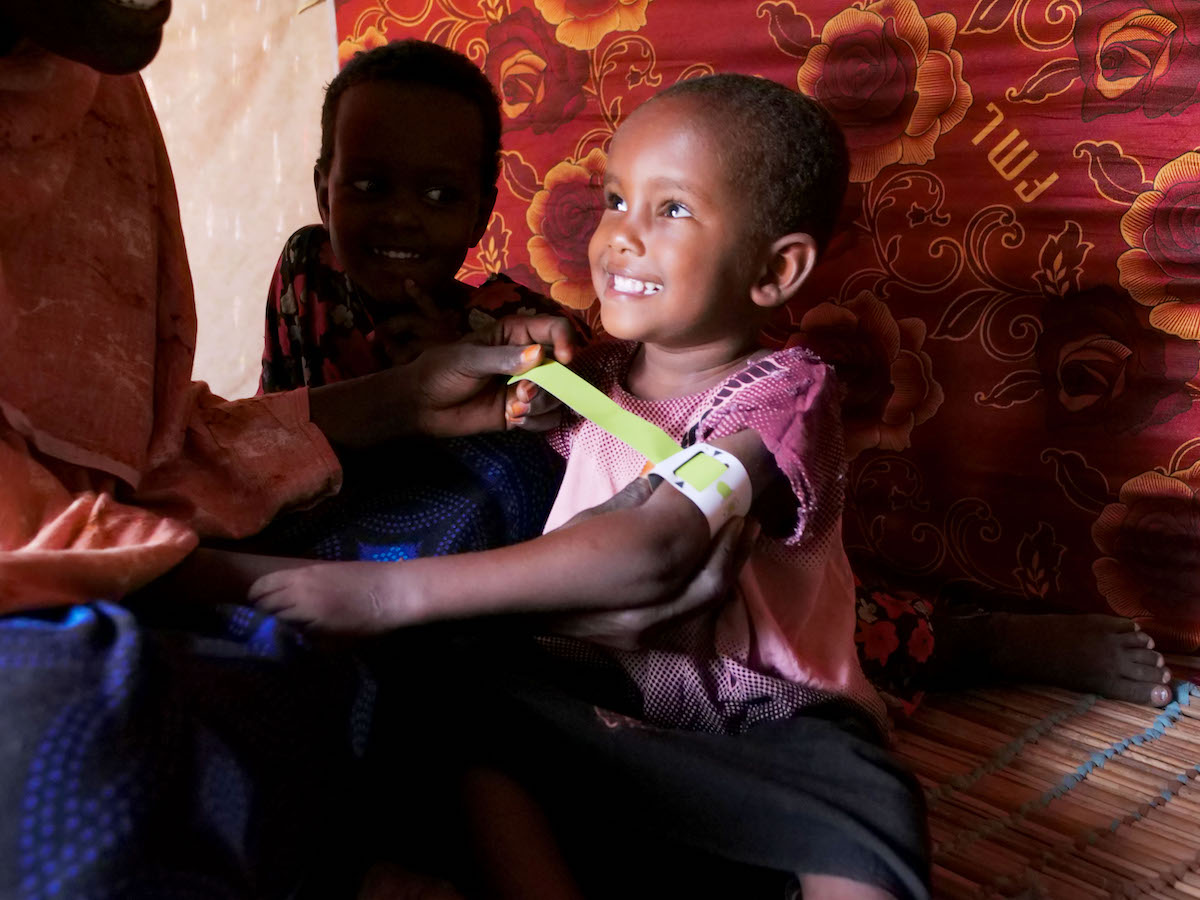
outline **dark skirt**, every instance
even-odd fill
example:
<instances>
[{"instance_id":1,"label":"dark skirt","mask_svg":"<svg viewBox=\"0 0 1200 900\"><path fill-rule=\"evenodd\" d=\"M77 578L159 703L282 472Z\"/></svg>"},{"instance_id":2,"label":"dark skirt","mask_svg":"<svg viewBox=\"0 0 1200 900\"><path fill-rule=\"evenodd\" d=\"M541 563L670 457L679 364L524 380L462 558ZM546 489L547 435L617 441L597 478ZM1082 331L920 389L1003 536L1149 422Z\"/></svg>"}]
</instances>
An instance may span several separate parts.
<instances>
[{"instance_id":1,"label":"dark skirt","mask_svg":"<svg viewBox=\"0 0 1200 900\"><path fill-rule=\"evenodd\" d=\"M426 805L428 813L415 816L422 828L389 838L431 860L461 840L452 830L438 834L429 824L454 805L456 775L469 765L493 766L520 780L547 811L572 868L589 898L694 897L781 898L799 874L830 874L874 884L901 898L928 898L929 854L922 795L915 778L886 750L875 724L844 702L813 707L794 717L758 723L737 736L652 727L625 713L637 708L637 690L618 669L580 671L514 635L451 636L437 628L403 635L376 645L371 665L379 674L380 722L373 749L378 765L377 788L400 772L410 786L382 803L381 820L396 821L398 804ZM414 772L422 772L424 799L410 789ZM418 730L426 737L422 747L411 740ZM453 874L454 858L440 864Z\"/></svg>"}]
</instances>

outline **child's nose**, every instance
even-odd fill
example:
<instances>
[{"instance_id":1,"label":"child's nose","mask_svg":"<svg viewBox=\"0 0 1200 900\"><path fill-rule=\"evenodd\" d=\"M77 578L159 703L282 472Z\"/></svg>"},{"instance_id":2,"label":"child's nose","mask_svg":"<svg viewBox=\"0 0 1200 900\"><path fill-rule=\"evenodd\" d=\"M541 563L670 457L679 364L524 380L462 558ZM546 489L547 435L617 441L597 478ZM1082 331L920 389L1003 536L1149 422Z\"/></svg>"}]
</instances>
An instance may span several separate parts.
<instances>
[{"instance_id":1,"label":"child's nose","mask_svg":"<svg viewBox=\"0 0 1200 900\"><path fill-rule=\"evenodd\" d=\"M387 219L391 225L412 227L419 225L421 220L418 206L412 202L399 201L388 205L386 215Z\"/></svg>"},{"instance_id":2,"label":"child's nose","mask_svg":"<svg viewBox=\"0 0 1200 900\"><path fill-rule=\"evenodd\" d=\"M632 216L622 216L613 226L609 236L609 245L616 251L640 254L644 250L637 225Z\"/></svg>"}]
</instances>

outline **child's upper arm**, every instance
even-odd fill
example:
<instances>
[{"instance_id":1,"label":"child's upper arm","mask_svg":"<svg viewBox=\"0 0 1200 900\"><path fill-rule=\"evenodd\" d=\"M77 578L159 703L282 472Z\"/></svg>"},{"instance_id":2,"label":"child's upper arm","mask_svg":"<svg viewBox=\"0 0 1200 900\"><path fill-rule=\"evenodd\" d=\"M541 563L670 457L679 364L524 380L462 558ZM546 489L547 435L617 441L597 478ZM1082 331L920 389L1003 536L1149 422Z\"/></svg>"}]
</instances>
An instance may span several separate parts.
<instances>
[{"instance_id":1,"label":"child's upper arm","mask_svg":"<svg viewBox=\"0 0 1200 900\"><path fill-rule=\"evenodd\" d=\"M717 402L701 422L700 438L737 454L750 473L755 493L755 512L767 532L789 537L789 542L797 542L814 529L822 532L837 522L842 510L845 461L840 413L840 394L832 370L805 351L798 348L778 352L749 366L723 386ZM758 439L756 443L744 434L748 432ZM737 446L723 443L727 440L737 441Z\"/></svg>"}]
</instances>

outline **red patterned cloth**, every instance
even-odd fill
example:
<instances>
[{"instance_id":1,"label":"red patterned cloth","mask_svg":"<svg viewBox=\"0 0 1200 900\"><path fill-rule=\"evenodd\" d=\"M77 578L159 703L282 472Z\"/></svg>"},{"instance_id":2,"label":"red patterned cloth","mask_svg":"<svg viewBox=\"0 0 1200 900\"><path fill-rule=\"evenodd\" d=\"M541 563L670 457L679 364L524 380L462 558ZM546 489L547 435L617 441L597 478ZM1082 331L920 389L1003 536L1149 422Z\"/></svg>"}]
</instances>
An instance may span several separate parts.
<instances>
[{"instance_id":1,"label":"red patterned cloth","mask_svg":"<svg viewBox=\"0 0 1200 900\"><path fill-rule=\"evenodd\" d=\"M592 303L585 244L602 207L596 189L610 136L630 110L675 80L718 70L768 76L820 99L843 126L852 156L852 182L837 238L806 292L765 336L773 345L807 345L834 364L849 391L843 409L850 466L844 534L852 560L868 562L896 587L971 582L996 594L1019 595L1027 608L1114 612L1136 618L1162 645L1191 651L1200 645L1200 178L1200 5L1190 0L1073 0L1060 4L1011 0L715 0L701 4L679 0L490 0L411 14L384 0L336 0L341 58L385 40L419 36L451 46L473 58L500 89L506 130L500 197L487 235L466 266L488 271L505 270L571 308Z\"/></svg>"}]
</instances>

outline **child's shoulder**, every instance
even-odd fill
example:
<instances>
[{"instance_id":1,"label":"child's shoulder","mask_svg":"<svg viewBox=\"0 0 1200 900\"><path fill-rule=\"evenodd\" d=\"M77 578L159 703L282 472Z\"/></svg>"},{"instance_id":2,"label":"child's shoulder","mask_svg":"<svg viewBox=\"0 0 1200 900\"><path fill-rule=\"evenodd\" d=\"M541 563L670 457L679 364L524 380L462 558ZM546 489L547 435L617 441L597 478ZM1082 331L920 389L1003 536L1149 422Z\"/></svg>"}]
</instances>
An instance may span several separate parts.
<instances>
[{"instance_id":1,"label":"child's shoulder","mask_svg":"<svg viewBox=\"0 0 1200 900\"><path fill-rule=\"evenodd\" d=\"M753 410L758 414L777 414L787 420L808 410L837 409L840 403L840 394L833 368L806 348L792 347L751 357L744 366L727 378L715 391L706 414L702 417L710 429L717 422L729 416L736 418Z\"/></svg>"},{"instance_id":2,"label":"child's shoulder","mask_svg":"<svg viewBox=\"0 0 1200 900\"><path fill-rule=\"evenodd\" d=\"M785 389L790 394L804 393L831 388L835 383L835 374L833 368L806 348L796 346L756 355L748 359L745 365L726 380L717 398L739 392L755 385L770 385Z\"/></svg>"},{"instance_id":3,"label":"child's shoulder","mask_svg":"<svg viewBox=\"0 0 1200 900\"><path fill-rule=\"evenodd\" d=\"M333 254L329 232L322 224L313 224L302 227L293 233L284 244L280 260L281 266L294 271L319 267L340 271L341 267Z\"/></svg>"}]
</instances>

